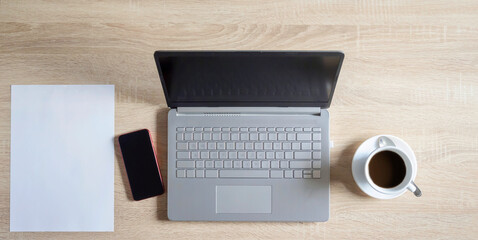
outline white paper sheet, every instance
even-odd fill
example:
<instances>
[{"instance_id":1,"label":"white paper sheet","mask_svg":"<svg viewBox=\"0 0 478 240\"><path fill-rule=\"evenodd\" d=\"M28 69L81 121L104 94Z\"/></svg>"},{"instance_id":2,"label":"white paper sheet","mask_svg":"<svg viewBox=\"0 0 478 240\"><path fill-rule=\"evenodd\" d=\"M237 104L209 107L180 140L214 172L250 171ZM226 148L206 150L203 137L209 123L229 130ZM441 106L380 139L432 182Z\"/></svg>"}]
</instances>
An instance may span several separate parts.
<instances>
[{"instance_id":1,"label":"white paper sheet","mask_svg":"<svg viewBox=\"0 0 478 240\"><path fill-rule=\"evenodd\" d=\"M10 201L10 231L114 231L114 85L11 85L11 172Z\"/></svg>"}]
</instances>

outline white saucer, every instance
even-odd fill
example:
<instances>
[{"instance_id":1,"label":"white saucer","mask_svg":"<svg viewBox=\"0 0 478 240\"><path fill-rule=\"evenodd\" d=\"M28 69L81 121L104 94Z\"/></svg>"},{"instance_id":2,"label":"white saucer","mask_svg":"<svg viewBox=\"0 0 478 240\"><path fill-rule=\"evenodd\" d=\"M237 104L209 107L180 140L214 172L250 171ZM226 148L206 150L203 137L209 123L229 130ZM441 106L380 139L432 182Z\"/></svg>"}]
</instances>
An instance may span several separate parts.
<instances>
[{"instance_id":1,"label":"white saucer","mask_svg":"<svg viewBox=\"0 0 478 240\"><path fill-rule=\"evenodd\" d=\"M410 146L400 138L390 135L378 135L368 139L359 146L354 155L352 163L352 171L353 177L355 181L361 190L368 195L375 198L382 199L389 199L396 198L408 190L406 189L394 195L390 195L381 193L375 190L367 181L365 175L364 169L364 165L369 155L375 150L379 147L377 139L382 136L387 137L396 147L401 149L405 154L407 154L411 161L416 167L416 158ZM415 179L416 175L416 170L412 177L412 181Z\"/></svg>"}]
</instances>

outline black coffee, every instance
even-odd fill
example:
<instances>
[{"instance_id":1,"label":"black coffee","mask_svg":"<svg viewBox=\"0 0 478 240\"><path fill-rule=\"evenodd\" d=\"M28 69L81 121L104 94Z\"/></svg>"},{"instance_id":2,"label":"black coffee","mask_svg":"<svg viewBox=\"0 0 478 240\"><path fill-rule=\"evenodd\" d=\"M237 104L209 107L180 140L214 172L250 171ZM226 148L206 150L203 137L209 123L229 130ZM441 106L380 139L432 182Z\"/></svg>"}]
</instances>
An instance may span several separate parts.
<instances>
[{"instance_id":1,"label":"black coffee","mask_svg":"<svg viewBox=\"0 0 478 240\"><path fill-rule=\"evenodd\" d=\"M406 171L406 167L404 162L400 156L396 153L391 151L383 151L378 153L373 156L369 163L369 173L372 180L377 186L384 188L391 188L395 187L401 183L405 177Z\"/></svg>"}]
</instances>

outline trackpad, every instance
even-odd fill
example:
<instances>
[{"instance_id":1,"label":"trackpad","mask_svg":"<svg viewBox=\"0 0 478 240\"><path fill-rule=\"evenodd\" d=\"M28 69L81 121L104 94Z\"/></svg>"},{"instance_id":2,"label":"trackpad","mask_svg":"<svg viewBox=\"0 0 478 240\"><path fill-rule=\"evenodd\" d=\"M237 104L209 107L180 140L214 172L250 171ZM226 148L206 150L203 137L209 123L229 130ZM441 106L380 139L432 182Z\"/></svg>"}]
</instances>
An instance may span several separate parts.
<instances>
[{"instance_id":1,"label":"trackpad","mask_svg":"<svg viewBox=\"0 0 478 240\"><path fill-rule=\"evenodd\" d=\"M216 186L216 213L271 213L271 186Z\"/></svg>"}]
</instances>

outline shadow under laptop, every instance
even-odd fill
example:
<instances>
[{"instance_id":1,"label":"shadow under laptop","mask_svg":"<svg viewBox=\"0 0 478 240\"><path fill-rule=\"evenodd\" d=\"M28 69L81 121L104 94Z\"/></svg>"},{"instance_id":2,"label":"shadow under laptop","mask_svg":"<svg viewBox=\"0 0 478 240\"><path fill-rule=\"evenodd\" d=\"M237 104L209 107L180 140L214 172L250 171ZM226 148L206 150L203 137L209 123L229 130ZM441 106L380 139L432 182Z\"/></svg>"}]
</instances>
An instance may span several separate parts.
<instances>
[{"instance_id":1,"label":"shadow under laptop","mask_svg":"<svg viewBox=\"0 0 478 240\"><path fill-rule=\"evenodd\" d=\"M330 171L330 178L331 184L334 182L340 182L351 192L359 196L366 197L368 196L361 191L355 182L352 173L352 161L356 150L360 145L363 141L355 141L347 146L340 154L339 158L336 162L335 160L333 165L331 162Z\"/></svg>"},{"instance_id":2,"label":"shadow under laptop","mask_svg":"<svg viewBox=\"0 0 478 240\"><path fill-rule=\"evenodd\" d=\"M168 129L167 125L168 115L169 108L158 109L156 123L156 139L155 146L157 158L160 169L165 191L165 193L157 197L157 216L159 220L168 220L167 213L167 197L168 191L167 187L168 167L168 153L167 155L168 147Z\"/></svg>"}]
</instances>

